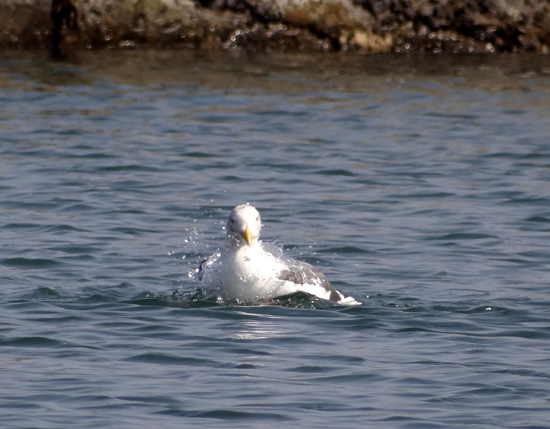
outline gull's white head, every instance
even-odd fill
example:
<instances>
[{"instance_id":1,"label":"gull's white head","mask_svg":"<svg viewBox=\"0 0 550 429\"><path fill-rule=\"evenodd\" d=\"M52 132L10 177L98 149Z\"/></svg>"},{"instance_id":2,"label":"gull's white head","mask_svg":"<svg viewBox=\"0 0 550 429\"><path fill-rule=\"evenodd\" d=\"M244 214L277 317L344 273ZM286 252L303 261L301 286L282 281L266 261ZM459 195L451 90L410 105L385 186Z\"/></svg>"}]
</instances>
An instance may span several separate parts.
<instances>
[{"instance_id":1,"label":"gull's white head","mask_svg":"<svg viewBox=\"0 0 550 429\"><path fill-rule=\"evenodd\" d=\"M259 241L261 225L261 220L259 212L252 206L248 204L243 204L237 206L231 211L227 225L227 242L231 247L246 245L251 246Z\"/></svg>"}]
</instances>

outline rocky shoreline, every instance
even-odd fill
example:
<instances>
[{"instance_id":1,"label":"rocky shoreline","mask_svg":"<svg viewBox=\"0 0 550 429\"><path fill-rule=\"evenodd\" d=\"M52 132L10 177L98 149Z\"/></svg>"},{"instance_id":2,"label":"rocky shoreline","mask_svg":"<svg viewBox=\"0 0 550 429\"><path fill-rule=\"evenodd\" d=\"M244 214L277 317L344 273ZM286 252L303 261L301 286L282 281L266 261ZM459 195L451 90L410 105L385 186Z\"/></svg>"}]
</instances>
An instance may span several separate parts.
<instances>
[{"instance_id":1,"label":"rocky shoreline","mask_svg":"<svg viewBox=\"0 0 550 429\"><path fill-rule=\"evenodd\" d=\"M309 0L54 0L14 0L0 4L0 21L6 24L0 35L0 48L52 48L59 55L77 49L112 48L181 48L211 50L245 50L255 52L278 51L347 51L363 53L394 52L428 52L441 53L550 52L550 2L530 0Z\"/></svg>"}]
</instances>

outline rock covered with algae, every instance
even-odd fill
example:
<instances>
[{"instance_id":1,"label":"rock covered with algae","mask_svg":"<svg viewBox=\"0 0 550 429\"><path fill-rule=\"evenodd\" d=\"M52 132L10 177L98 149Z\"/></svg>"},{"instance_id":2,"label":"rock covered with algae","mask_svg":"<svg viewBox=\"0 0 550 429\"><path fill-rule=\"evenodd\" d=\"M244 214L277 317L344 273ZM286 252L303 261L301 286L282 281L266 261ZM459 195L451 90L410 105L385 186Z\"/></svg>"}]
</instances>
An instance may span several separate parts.
<instances>
[{"instance_id":1,"label":"rock covered with algae","mask_svg":"<svg viewBox=\"0 0 550 429\"><path fill-rule=\"evenodd\" d=\"M4 23L0 38L0 47L43 48L52 45L52 37L61 49L69 44L72 48L133 47L215 49L242 49L252 51L294 50L315 51L398 52L488 52L521 51L548 52L550 48L550 2L532 0L238 0L52 0L13 0L0 3L0 20ZM53 4L74 6L77 13L75 25L70 25L62 18L56 21ZM57 30L60 36L58 42L53 36Z\"/></svg>"}]
</instances>

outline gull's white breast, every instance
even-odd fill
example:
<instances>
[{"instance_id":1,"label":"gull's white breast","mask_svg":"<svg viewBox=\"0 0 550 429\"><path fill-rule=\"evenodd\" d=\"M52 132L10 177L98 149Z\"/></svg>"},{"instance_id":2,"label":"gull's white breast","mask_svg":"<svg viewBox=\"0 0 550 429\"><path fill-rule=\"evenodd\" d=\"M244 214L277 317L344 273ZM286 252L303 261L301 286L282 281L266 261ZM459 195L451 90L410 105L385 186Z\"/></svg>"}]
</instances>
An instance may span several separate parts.
<instances>
[{"instance_id":1,"label":"gull's white breast","mask_svg":"<svg viewBox=\"0 0 550 429\"><path fill-rule=\"evenodd\" d=\"M222 251L219 256L204 273L203 282L211 290L224 299L229 300L255 300L285 295L296 291L296 287L290 287L289 282L277 278L277 274L284 266L281 261L270 253L264 251L259 243L255 247L244 246L234 251Z\"/></svg>"}]
</instances>

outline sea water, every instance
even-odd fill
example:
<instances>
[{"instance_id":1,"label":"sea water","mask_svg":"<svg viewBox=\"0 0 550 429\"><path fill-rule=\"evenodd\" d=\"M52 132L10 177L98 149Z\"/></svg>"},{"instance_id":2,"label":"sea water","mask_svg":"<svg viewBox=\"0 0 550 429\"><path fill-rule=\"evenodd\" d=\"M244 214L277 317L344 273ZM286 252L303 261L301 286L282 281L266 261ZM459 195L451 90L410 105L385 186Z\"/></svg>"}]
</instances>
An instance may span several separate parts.
<instances>
[{"instance_id":1,"label":"sea water","mask_svg":"<svg viewBox=\"0 0 550 429\"><path fill-rule=\"evenodd\" d=\"M540 428L550 426L550 58L542 56L380 56L219 53L88 51L67 62L54 61L39 53L4 52L0 56L0 416L1 427L72 428L228 427L403 428L457 427ZM263 239L279 246L291 257L311 262L324 272L336 288L362 302L362 306L342 307L301 295L269 305L238 306L201 298L193 270L222 244L229 209L247 201L262 212Z\"/></svg>"}]
</instances>

